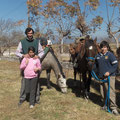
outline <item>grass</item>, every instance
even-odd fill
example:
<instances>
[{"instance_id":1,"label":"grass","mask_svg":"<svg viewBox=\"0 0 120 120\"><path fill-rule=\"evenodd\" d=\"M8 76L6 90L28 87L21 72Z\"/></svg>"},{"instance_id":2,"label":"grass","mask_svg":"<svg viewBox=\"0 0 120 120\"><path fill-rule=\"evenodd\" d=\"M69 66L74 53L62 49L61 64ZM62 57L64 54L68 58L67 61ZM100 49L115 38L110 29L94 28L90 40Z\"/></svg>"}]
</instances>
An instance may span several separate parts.
<instances>
[{"instance_id":1,"label":"grass","mask_svg":"<svg viewBox=\"0 0 120 120\"><path fill-rule=\"evenodd\" d=\"M115 116L106 112L100 110L101 106L100 97L99 92L96 91L98 90L94 88L94 85L97 86L99 85L96 83L92 84L91 89L91 93L90 100L86 101L82 96L78 97L79 90L77 89L73 89L72 85L73 83L73 74L72 70L68 70L68 73L64 70L67 76L68 93L67 94L63 94L61 93L56 85L56 79L54 74L52 72L51 76L52 84L52 89L48 90L46 86L46 76L45 72L42 73L41 78L41 88L40 104L35 105L34 109L29 109L29 103L25 102L23 103L21 107L17 106L19 100L19 96L21 83L21 78L19 68L19 64L18 62L0 61L0 120L120 120L120 116ZM117 95L120 96L119 93L119 80L118 82L118 90ZM118 98L118 105L120 108L119 100Z\"/></svg>"}]
</instances>

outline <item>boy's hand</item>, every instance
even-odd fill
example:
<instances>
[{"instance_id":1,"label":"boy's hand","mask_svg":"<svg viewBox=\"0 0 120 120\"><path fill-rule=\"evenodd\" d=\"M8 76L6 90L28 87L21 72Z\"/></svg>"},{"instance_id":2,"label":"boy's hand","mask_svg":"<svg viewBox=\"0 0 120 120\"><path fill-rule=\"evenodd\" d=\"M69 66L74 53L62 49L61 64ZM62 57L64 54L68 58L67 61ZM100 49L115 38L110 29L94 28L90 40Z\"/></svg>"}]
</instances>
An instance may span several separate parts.
<instances>
[{"instance_id":1,"label":"boy's hand","mask_svg":"<svg viewBox=\"0 0 120 120\"><path fill-rule=\"evenodd\" d=\"M108 72L107 72L103 75L106 77L107 77L111 74Z\"/></svg>"}]
</instances>

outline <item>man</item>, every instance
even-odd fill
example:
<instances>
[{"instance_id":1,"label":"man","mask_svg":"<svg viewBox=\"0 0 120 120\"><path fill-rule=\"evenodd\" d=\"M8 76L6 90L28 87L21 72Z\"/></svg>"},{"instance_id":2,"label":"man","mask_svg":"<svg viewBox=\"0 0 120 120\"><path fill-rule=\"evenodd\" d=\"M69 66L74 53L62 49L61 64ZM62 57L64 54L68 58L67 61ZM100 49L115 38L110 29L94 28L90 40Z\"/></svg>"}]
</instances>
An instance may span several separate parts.
<instances>
[{"instance_id":1,"label":"man","mask_svg":"<svg viewBox=\"0 0 120 120\"><path fill-rule=\"evenodd\" d=\"M17 55L20 59L20 61L25 57L29 57L28 53L28 49L31 45L32 46L35 48L35 57L33 58L37 59L35 58L39 58L41 59L44 54L44 52L40 43L39 40L34 39L33 37L34 31L33 29L28 27L25 31L26 37L25 39L21 40L17 48L16 53L16 57ZM20 105L26 100L25 89L25 81L23 77L23 74L22 76L21 86L20 95L20 100L18 104L19 105ZM39 98L40 94L38 90L39 90L39 83L38 86L36 98L36 102L40 101L39 100Z\"/></svg>"}]
</instances>

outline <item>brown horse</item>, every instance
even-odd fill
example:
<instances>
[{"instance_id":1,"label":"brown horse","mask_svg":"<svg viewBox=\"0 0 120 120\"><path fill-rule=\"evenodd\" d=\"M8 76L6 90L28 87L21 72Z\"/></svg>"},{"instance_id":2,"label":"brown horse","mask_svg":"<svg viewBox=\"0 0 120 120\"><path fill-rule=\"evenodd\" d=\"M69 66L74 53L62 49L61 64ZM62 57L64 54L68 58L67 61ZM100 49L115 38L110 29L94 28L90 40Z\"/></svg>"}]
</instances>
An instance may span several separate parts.
<instances>
[{"instance_id":1,"label":"brown horse","mask_svg":"<svg viewBox=\"0 0 120 120\"><path fill-rule=\"evenodd\" d=\"M98 46L96 44L96 40L89 39L91 38L88 35L82 42L80 41L73 49L73 50L72 49L72 48L70 49L70 54L71 52L72 61L74 64L78 64L76 65L74 65L74 83L76 83L76 74L79 73L80 75L80 83L82 78L84 85L83 91L84 91L85 98L89 98L88 94L90 90L91 76L91 72L95 61L94 58L95 56L98 52ZM70 47L71 47L73 46L71 44ZM74 51L72 54L71 51L72 50L73 52ZM81 87L81 85L79 86ZM81 88L80 89L81 92ZM73 54L74 53L76 54Z\"/></svg>"}]
</instances>

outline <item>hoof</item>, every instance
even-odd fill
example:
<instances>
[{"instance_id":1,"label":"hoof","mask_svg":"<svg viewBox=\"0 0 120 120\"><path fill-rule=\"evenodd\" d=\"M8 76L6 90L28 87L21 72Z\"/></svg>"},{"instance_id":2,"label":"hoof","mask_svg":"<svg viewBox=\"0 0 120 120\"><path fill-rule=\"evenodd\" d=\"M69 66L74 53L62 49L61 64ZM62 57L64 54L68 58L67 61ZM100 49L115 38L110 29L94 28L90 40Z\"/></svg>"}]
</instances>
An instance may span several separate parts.
<instances>
[{"instance_id":1,"label":"hoof","mask_svg":"<svg viewBox=\"0 0 120 120\"><path fill-rule=\"evenodd\" d=\"M86 98L84 99L87 99L88 101L89 97L88 95L84 97Z\"/></svg>"},{"instance_id":2,"label":"hoof","mask_svg":"<svg viewBox=\"0 0 120 120\"><path fill-rule=\"evenodd\" d=\"M51 86L47 86L47 89L51 89L52 87Z\"/></svg>"},{"instance_id":3,"label":"hoof","mask_svg":"<svg viewBox=\"0 0 120 120\"><path fill-rule=\"evenodd\" d=\"M90 93L89 92L85 92L85 99L89 99L89 95Z\"/></svg>"}]
</instances>

